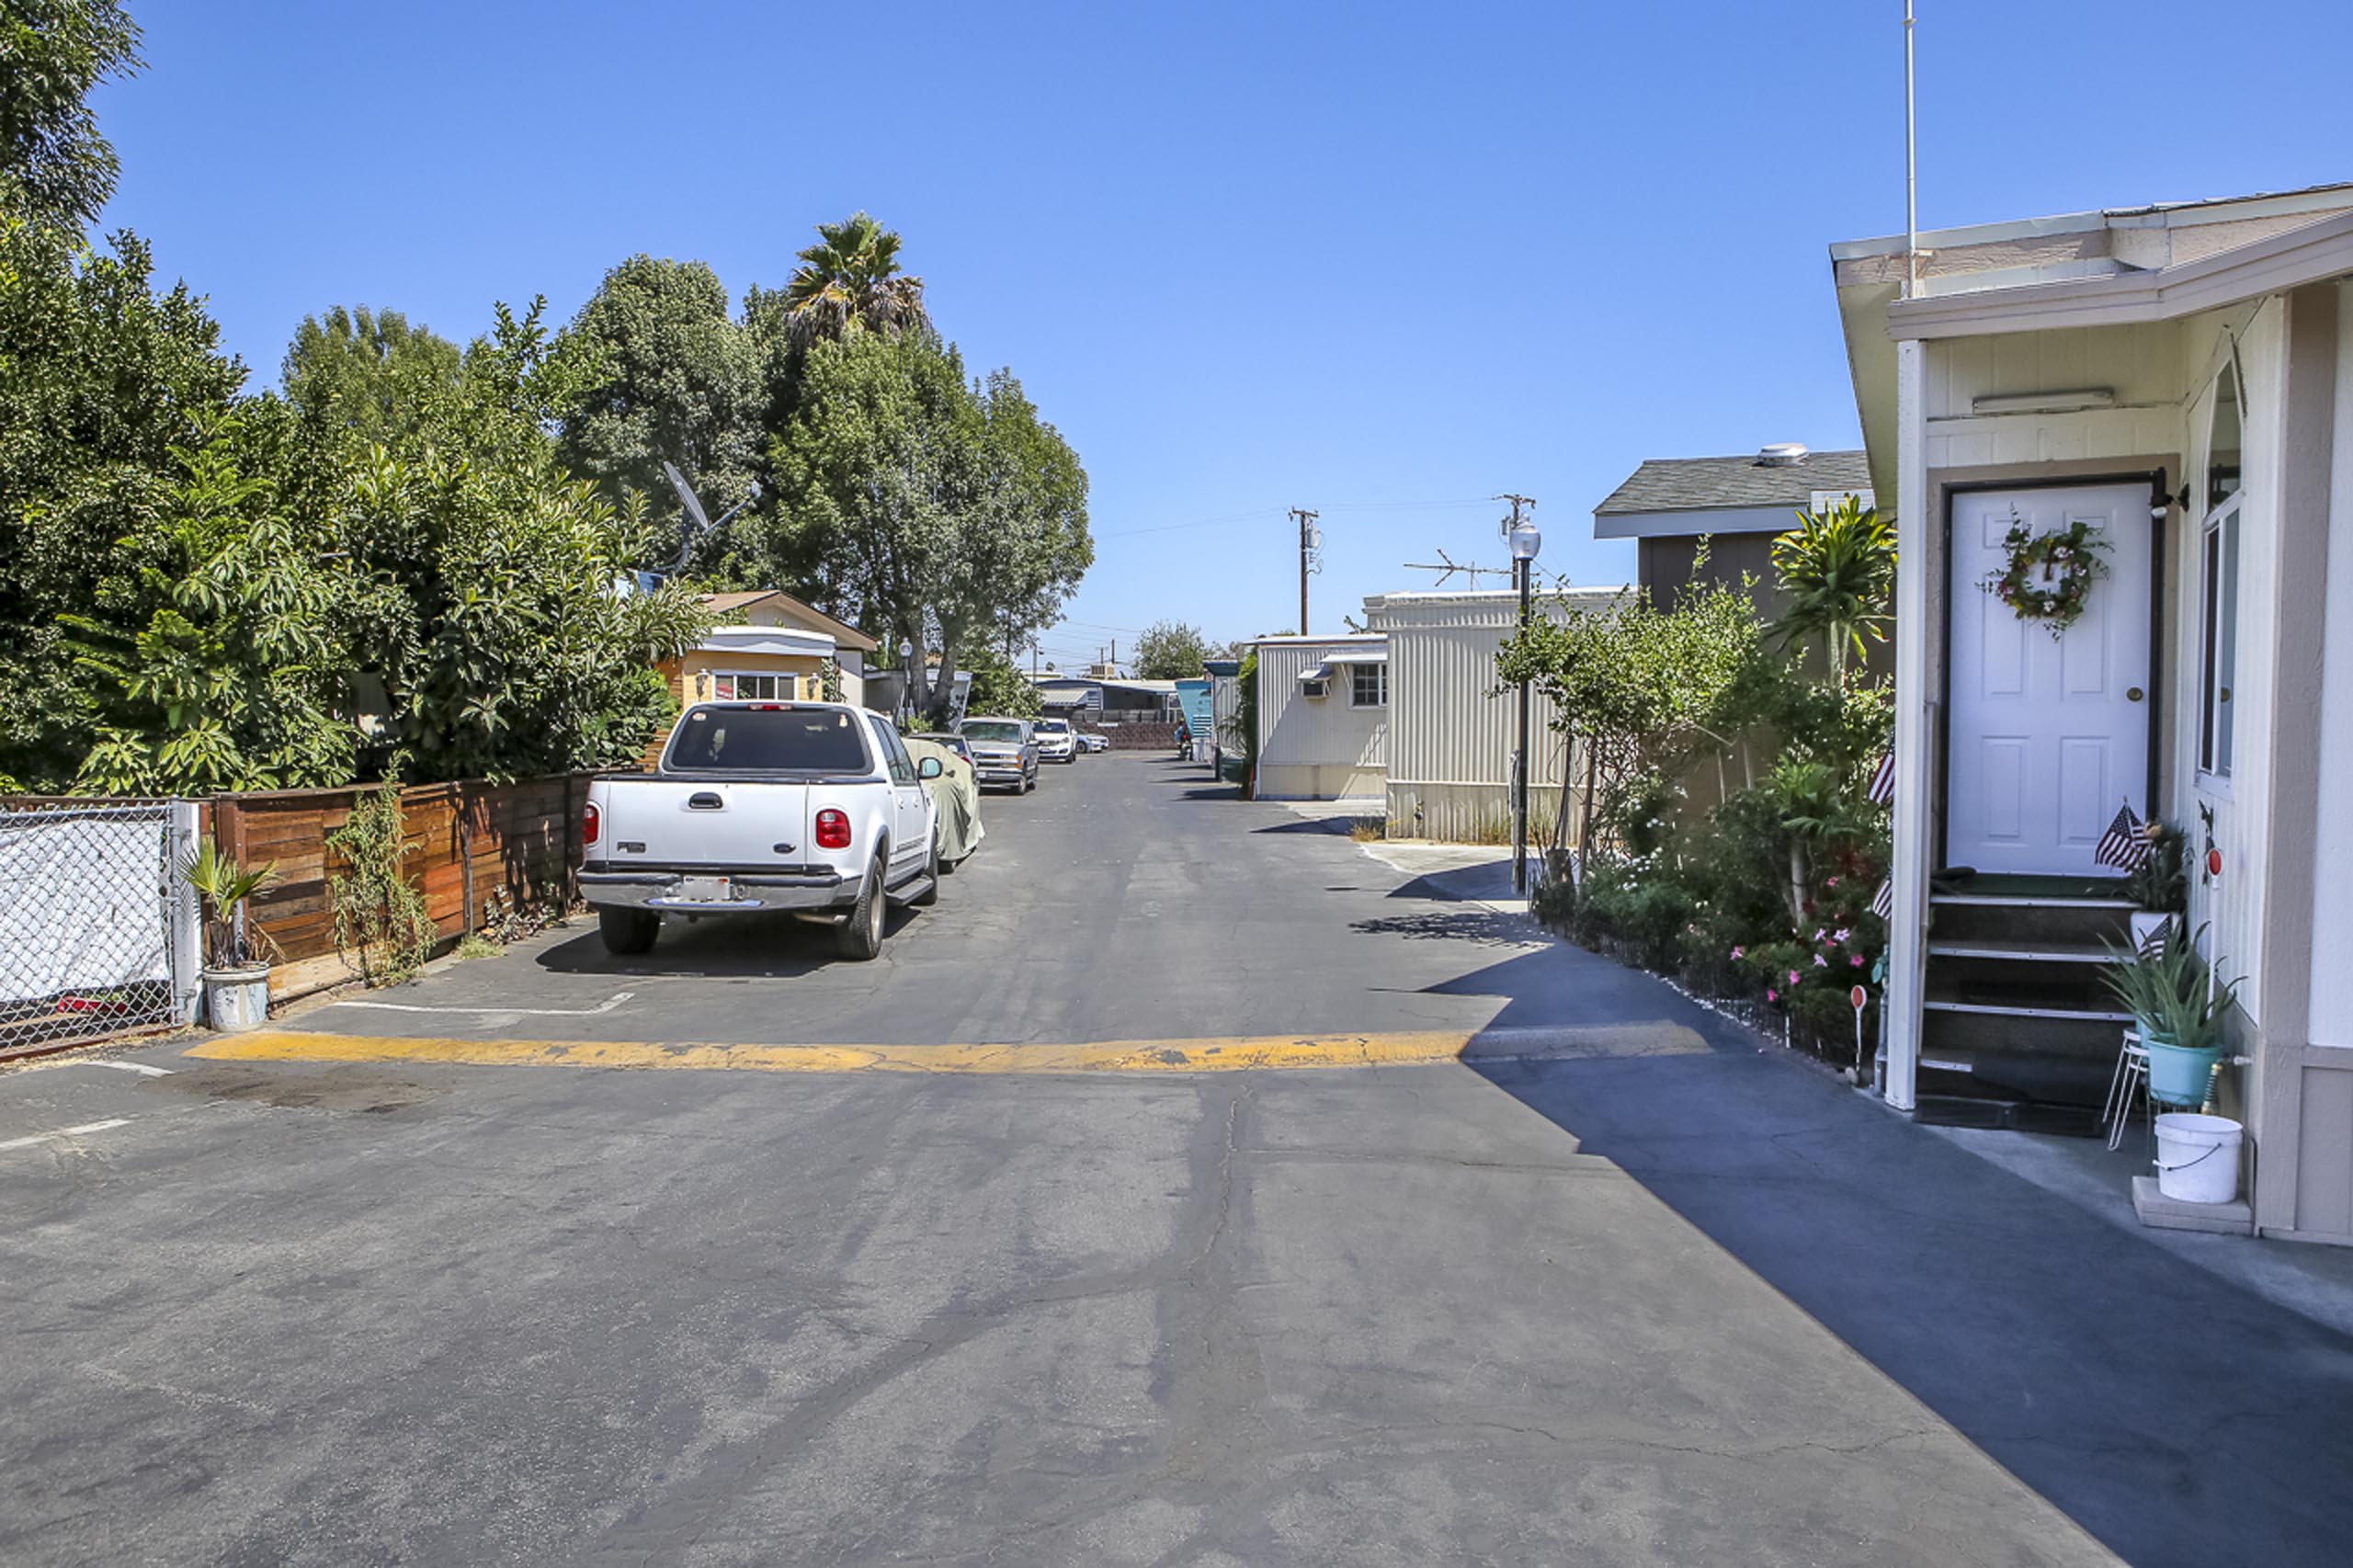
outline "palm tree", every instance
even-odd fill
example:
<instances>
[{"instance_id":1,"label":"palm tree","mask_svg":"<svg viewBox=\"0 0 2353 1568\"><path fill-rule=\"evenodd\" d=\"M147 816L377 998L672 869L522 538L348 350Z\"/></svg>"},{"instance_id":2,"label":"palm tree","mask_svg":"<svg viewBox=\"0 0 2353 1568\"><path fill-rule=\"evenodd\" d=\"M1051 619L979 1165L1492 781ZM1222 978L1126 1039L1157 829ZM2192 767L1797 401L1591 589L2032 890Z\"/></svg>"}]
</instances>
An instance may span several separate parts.
<instances>
[{"instance_id":1,"label":"palm tree","mask_svg":"<svg viewBox=\"0 0 2353 1568\"><path fill-rule=\"evenodd\" d=\"M1783 644L1801 643L1817 634L1823 636L1834 684L1844 687L1848 653L1859 661L1866 652L1866 640L1885 641L1896 562L1896 538L1893 526L1850 494L1825 515L1799 511L1800 527L1775 539L1771 557L1789 604L1771 630Z\"/></svg>"},{"instance_id":2,"label":"palm tree","mask_svg":"<svg viewBox=\"0 0 2353 1568\"><path fill-rule=\"evenodd\" d=\"M861 210L840 223L817 225L821 242L798 253L801 262L783 291L785 314L792 344L801 348L821 338L838 339L861 329L890 333L927 328L929 324L922 301L923 279L902 272L895 259L901 237Z\"/></svg>"}]
</instances>

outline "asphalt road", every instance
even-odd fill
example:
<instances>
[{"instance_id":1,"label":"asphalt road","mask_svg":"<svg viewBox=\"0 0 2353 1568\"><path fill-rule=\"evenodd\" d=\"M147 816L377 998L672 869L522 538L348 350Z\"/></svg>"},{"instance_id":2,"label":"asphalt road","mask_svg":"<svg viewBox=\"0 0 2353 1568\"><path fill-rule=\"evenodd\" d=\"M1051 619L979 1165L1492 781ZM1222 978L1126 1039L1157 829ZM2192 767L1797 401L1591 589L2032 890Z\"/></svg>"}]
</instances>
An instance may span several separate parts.
<instances>
[{"instance_id":1,"label":"asphalt road","mask_svg":"<svg viewBox=\"0 0 2353 1568\"><path fill-rule=\"evenodd\" d=\"M0 1558L7 1563L2056 1563L2326 1560L2303 1549L2342 1540L2342 1501L2302 1484L2345 1469L2345 1342L2247 1302L1892 1117L1640 977L1551 942L1481 899L1498 873L1455 854L1372 853L1281 808L1221 799L1197 770L1116 754L1051 773L1038 795L989 801L989 840L935 909L903 917L878 963L835 963L823 935L783 925L670 931L646 960L611 960L578 927L387 993L298 1018L355 1060L205 1059L173 1042L0 1078ZM1280 1070L1029 1071L1054 1048L1113 1041L1444 1033L1481 1031L1472 1061ZM2194 1386L2165 1391L2114 1321L2149 1295L2234 1323L2247 1349L2211 1346ZM999 1046L949 1071L737 1071L715 1046ZM499 1049L537 1040L660 1047L620 1071ZM2243 1422L2231 1459L2150 1441L2157 1419Z\"/></svg>"}]
</instances>

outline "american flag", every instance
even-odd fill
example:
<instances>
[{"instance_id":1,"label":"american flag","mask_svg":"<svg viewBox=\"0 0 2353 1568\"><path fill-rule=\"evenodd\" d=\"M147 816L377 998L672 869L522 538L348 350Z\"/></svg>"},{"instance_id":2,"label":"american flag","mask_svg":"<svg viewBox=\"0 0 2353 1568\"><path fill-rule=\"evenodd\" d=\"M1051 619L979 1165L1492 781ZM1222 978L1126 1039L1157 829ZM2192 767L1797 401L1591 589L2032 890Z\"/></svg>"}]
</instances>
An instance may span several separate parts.
<instances>
[{"instance_id":1,"label":"american flag","mask_svg":"<svg viewBox=\"0 0 2353 1568\"><path fill-rule=\"evenodd\" d=\"M1894 795L1895 774L1895 755L1891 751L1881 758L1873 774L1868 790L1869 799L1874 803L1884 804L1891 803Z\"/></svg>"},{"instance_id":2,"label":"american flag","mask_svg":"<svg viewBox=\"0 0 2353 1568\"><path fill-rule=\"evenodd\" d=\"M2094 863L2130 871L2138 868L2149 856L2151 846L2139 820L2126 801L2101 837L2095 851Z\"/></svg>"},{"instance_id":3,"label":"american flag","mask_svg":"<svg viewBox=\"0 0 2353 1568\"><path fill-rule=\"evenodd\" d=\"M1883 881L1874 896L1870 907L1872 913L1883 920L1892 919L1893 899L1892 877Z\"/></svg>"}]
</instances>

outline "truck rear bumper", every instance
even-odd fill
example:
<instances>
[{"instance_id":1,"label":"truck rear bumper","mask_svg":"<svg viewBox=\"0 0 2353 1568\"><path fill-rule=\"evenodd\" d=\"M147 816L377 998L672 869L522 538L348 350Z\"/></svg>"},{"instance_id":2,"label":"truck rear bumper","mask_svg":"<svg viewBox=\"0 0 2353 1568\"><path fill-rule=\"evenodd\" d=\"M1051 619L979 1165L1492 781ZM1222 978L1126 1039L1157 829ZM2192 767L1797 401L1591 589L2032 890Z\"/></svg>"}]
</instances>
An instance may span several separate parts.
<instances>
[{"instance_id":1,"label":"truck rear bumper","mask_svg":"<svg viewBox=\"0 0 2353 1568\"><path fill-rule=\"evenodd\" d=\"M732 897L722 899L682 897L686 878L671 873L642 871L582 871L577 874L584 898L591 906L704 915L822 910L854 904L858 893L859 882L838 873L800 874L731 874L726 877Z\"/></svg>"}]
</instances>

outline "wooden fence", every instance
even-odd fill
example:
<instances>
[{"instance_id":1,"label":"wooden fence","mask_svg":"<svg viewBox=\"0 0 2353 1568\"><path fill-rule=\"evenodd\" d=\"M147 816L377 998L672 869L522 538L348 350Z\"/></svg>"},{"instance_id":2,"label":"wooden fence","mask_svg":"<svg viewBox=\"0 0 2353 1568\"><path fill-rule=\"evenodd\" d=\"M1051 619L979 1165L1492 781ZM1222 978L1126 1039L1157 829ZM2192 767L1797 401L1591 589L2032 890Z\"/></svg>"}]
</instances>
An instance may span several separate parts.
<instances>
[{"instance_id":1,"label":"wooden fence","mask_svg":"<svg viewBox=\"0 0 2353 1568\"><path fill-rule=\"evenodd\" d=\"M442 947L507 912L537 903L570 903L580 857L579 824L591 774L575 774L500 784L474 781L406 787L401 791L406 877L421 890ZM243 863L277 862L278 881L251 902L251 918L280 949L271 977L272 1001L283 1001L359 977L355 956L337 949L329 878L344 868L324 839L345 823L363 789L341 788L244 793L216 798L206 803L205 829Z\"/></svg>"}]
</instances>

